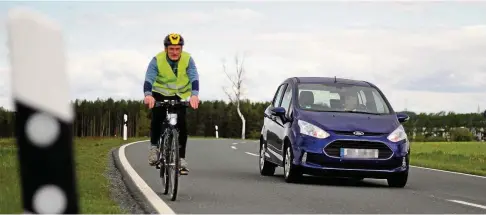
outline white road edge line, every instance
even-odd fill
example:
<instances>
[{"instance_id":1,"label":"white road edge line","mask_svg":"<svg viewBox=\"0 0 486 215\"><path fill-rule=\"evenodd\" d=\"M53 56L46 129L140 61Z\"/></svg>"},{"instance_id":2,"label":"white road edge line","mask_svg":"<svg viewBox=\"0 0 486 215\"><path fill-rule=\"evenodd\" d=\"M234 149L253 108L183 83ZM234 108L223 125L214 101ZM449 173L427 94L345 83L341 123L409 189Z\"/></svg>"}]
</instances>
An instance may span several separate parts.
<instances>
[{"instance_id":1,"label":"white road edge line","mask_svg":"<svg viewBox=\"0 0 486 215\"><path fill-rule=\"evenodd\" d=\"M475 175L464 173L450 171L444 170L435 169L431 168L422 167L410 165L412 167L416 168L429 170L441 172L454 174L468 176L475 177L479 178L486 179L486 177L484 176Z\"/></svg>"},{"instance_id":2,"label":"white road edge line","mask_svg":"<svg viewBox=\"0 0 486 215\"><path fill-rule=\"evenodd\" d=\"M467 202L459 200L448 200L448 201L457 203L461 204L475 207L479 208L484 209L486 210L486 206L481 205Z\"/></svg>"},{"instance_id":3,"label":"white road edge line","mask_svg":"<svg viewBox=\"0 0 486 215\"><path fill-rule=\"evenodd\" d=\"M244 153L254 156L260 156L258 155L253 153L247 152Z\"/></svg>"},{"instance_id":4,"label":"white road edge line","mask_svg":"<svg viewBox=\"0 0 486 215\"><path fill-rule=\"evenodd\" d=\"M231 146L231 148L236 150L237 148L235 146Z\"/></svg>"},{"instance_id":5,"label":"white road edge line","mask_svg":"<svg viewBox=\"0 0 486 215\"><path fill-rule=\"evenodd\" d=\"M137 143L149 141L145 140L143 141L139 141L130 143L123 145L119 148L119 158L122 166L132 179L135 185L139 188L143 195L147 198L149 202L157 212L159 214L177 214L148 186L145 182L137 173L130 164L127 159L125 155L125 148L130 145Z\"/></svg>"}]
</instances>

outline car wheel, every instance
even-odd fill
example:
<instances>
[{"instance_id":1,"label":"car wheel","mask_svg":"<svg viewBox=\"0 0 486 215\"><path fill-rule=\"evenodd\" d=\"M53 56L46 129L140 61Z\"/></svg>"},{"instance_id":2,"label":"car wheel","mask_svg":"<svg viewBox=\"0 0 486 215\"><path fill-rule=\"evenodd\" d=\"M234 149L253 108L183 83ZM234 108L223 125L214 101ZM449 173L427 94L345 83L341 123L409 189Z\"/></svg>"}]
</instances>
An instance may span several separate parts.
<instances>
[{"instance_id":1,"label":"car wheel","mask_svg":"<svg viewBox=\"0 0 486 215\"><path fill-rule=\"evenodd\" d=\"M408 178L408 169L407 171L399 173L394 173L396 174L387 179L388 185L391 187L403 188L407 184Z\"/></svg>"},{"instance_id":2,"label":"car wheel","mask_svg":"<svg viewBox=\"0 0 486 215\"><path fill-rule=\"evenodd\" d=\"M284 156L285 154L284 163L284 175L285 181L290 183L299 181L302 175L302 174L299 167L293 164L292 161L294 158L293 152L292 152L290 144L286 146Z\"/></svg>"},{"instance_id":3,"label":"car wheel","mask_svg":"<svg viewBox=\"0 0 486 215\"><path fill-rule=\"evenodd\" d=\"M407 155L406 162L407 170L403 172L396 173L389 178L387 180L389 186L392 187L402 188L406 186L408 180L409 166L409 155Z\"/></svg>"},{"instance_id":4,"label":"car wheel","mask_svg":"<svg viewBox=\"0 0 486 215\"><path fill-rule=\"evenodd\" d=\"M277 165L270 162L265 159L266 145L266 143L262 143L260 146L259 161L259 166L261 175L267 176L271 176L274 175Z\"/></svg>"}]
</instances>

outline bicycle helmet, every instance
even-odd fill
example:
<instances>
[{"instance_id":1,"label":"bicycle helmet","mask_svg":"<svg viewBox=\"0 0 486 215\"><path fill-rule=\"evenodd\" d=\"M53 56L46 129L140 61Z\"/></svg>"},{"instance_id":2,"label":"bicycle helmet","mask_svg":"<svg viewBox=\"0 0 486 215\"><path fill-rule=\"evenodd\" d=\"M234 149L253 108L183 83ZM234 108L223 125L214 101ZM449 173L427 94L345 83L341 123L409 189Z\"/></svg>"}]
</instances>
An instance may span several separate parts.
<instances>
[{"instance_id":1,"label":"bicycle helmet","mask_svg":"<svg viewBox=\"0 0 486 215\"><path fill-rule=\"evenodd\" d=\"M166 36L164 40L164 46L166 47L170 45L179 45L184 46L184 41L183 37L179 34L175 33L171 33Z\"/></svg>"}]
</instances>

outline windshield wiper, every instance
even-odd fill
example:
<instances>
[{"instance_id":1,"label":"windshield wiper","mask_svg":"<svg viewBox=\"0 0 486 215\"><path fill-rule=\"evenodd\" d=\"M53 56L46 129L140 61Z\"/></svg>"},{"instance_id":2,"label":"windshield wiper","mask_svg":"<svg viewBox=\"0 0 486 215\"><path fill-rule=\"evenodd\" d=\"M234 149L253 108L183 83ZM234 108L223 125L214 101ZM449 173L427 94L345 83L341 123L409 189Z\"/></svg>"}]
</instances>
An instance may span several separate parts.
<instances>
[{"instance_id":1,"label":"windshield wiper","mask_svg":"<svg viewBox=\"0 0 486 215\"><path fill-rule=\"evenodd\" d=\"M350 111L352 110L347 111L341 110L343 111L331 110L316 110L312 109L310 110L306 110L309 111L318 112L322 112L339 113L358 113L374 115L386 115L386 113L377 113L361 111Z\"/></svg>"},{"instance_id":2,"label":"windshield wiper","mask_svg":"<svg viewBox=\"0 0 486 215\"><path fill-rule=\"evenodd\" d=\"M350 110L348 111L343 111L341 112L354 113L368 114L373 115L384 115L381 113L377 113L362 111L354 111Z\"/></svg>"}]
</instances>

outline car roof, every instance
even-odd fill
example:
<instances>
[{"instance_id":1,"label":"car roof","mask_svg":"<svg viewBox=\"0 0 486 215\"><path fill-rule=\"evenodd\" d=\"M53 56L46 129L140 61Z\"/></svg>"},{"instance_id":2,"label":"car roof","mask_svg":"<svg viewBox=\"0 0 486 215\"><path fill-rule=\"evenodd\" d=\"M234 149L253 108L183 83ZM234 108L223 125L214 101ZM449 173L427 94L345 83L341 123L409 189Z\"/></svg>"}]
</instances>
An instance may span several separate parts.
<instances>
[{"instance_id":1,"label":"car roof","mask_svg":"<svg viewBox=\"0 0 486 215\"><path fill-rule=\"evenodd\" d=\"M288 80L292 80L292 82L297 83L324 83L322 84L331 83L335 83L333 82L348 84L359 86L365 86L367 87L371 86L375 86L374 85L366 81L360 80L341 78L335 77L292 77L287 79Z\"/></svg>"}]
</instances>

